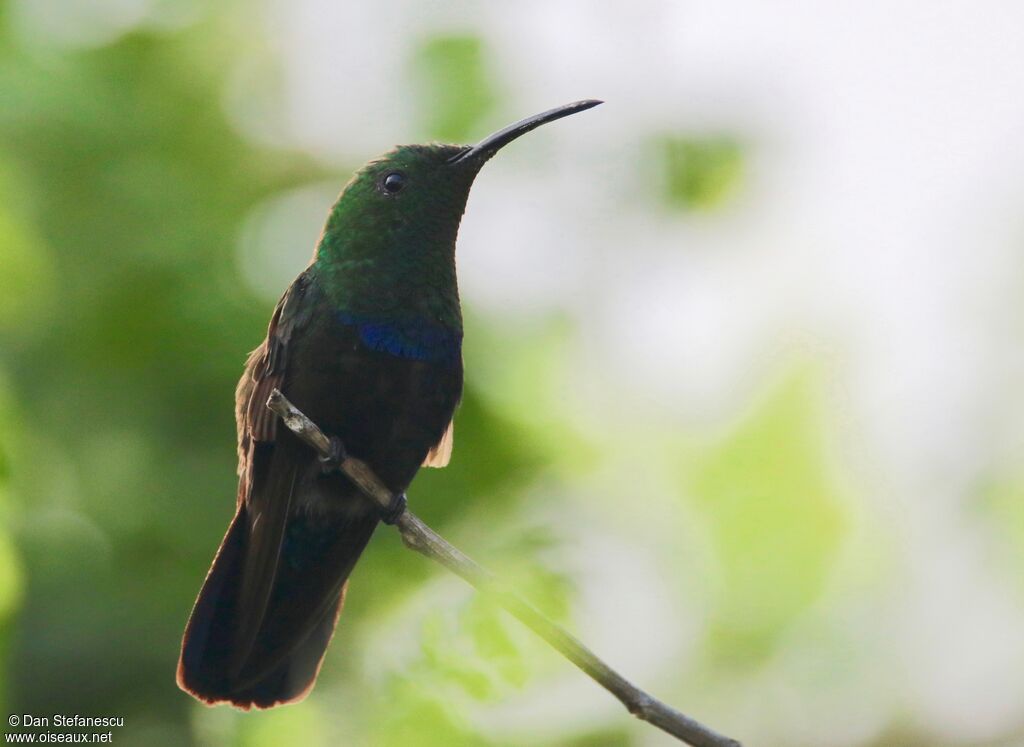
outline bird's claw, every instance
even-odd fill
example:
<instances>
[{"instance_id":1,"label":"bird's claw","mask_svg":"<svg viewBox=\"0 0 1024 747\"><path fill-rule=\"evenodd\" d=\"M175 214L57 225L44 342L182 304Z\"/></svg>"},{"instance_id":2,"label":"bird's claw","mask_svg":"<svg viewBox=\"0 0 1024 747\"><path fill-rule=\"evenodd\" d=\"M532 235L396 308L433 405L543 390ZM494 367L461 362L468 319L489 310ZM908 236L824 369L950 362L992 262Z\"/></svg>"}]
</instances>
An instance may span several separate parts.
<instances>
[{"instance_id":1,"label":"bird's claw","mask_svg":"<svg viewBox=\"0 0 1024 747\"><path fill-rule=\"evenodd\" d=\"M341 470L341 466L347 457L347 453L342 441L335 436L329 436L328 455L318 457L322 474L330 474ZM384 523L394 525L405 511L407 504L407 497L404 492L392 496L390 504L385 508L381 510L381 518Z\"/></svg>"},{"instance_id":2,"label":"bird's claw","mask_svg":"<svg viewBox=\"0 0 1024 747\"><path fill-rule=\"evenodd\" d=\"M322 473L327 474L339 471L347 455L343 442L335 436L329 436L329 453L325 456L320 456L319 459Z\"/></svg>"},{"instance_id":3,"label":"bird's claw","mask_svg":"<svg viewBox=\"0 0 1024 747\"><path fill-rule=\"evenodd\" d=\"M405 493L393 494L390 505L387 508L382 510L381 520L385 523L391 525L395 524L405 511L407 506L407 497Z\"/></svg>"}]
</instances>

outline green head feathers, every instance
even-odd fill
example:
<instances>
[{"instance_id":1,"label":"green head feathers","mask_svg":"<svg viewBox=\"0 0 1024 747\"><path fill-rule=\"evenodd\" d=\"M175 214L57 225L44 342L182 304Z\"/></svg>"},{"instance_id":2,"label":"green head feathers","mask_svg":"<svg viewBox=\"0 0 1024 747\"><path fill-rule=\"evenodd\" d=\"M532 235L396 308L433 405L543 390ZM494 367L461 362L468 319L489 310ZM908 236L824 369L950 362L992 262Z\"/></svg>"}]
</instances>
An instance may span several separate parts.
<instances>
[{"instance_id":1,"label":"green head feathers","mask_svg":"<svg viewBox=\"0 0 1024 747\"><path fill-rule=\"evenodd\" d=\"M459 225L473 181L485 162L504 145L540 125L595 106L600 102L591 100L560 107L518 122L494 134L474 146L434 144L401 146L363 166L347 184L327 219L312 267L333 305L350 316L375 320L418 319L461 331L454 253Z\"/></svg>"}]
</instances>

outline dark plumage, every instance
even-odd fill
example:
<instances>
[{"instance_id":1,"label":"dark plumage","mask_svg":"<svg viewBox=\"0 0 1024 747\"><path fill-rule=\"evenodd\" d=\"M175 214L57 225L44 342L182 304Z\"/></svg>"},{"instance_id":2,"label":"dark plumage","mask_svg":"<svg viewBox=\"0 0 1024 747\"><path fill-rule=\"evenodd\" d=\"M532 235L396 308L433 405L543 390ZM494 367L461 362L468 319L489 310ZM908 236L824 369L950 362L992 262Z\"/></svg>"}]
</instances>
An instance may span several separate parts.
<instances>
[{"instance_id":1,"label":"dark plumage","mask_svg":"<svg viewBox=\"0 0 1024 747\"><path fill-rule=\"evenodd\" d=\"M462 325L454 263L455 239L470 187L481 166L499 147L540 124L592 106L598 102L581 102L522 121L473 147L442 145L401 147L359 170L332 209L312 263L285 292L271 319L266 339L250 356L236 393L240 480L235 515L208 574L186 628L177 676L179 686L206 703L228 702L240 708L264 708L300 699L312 688L343 603L348 577L379 521L378 509L342 474L325 472L315 454L277 421L265 405L270 392L277 387L327 433L340 439L349 453L365 461L396 495L405 491L421 465L445 466L451 449L451 420L462 392Z\"/></svg>"}]
</instances>

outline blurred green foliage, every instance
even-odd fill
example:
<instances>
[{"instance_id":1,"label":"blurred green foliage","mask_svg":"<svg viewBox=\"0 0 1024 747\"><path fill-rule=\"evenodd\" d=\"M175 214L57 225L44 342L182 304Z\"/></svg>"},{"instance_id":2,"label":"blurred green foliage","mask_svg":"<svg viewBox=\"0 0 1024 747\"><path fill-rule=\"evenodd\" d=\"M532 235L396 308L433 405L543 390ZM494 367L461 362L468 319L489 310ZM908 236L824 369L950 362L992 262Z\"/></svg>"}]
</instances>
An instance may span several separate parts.
<instances>
[{"instance_id":1,"label":"blurred green foliage","mask_svg":"<svg viewBox=\"0 0 1024 747\"><path fill-rule=\"evenodd\" d=\"M104 48L72 54L3 44L0 116L0 161L19 177L19 217L1 220L0 265L21 268L13 279L25 300L18 327L4 331L4 374L11 380L11 419L24 429L10 438L11 519L29 581L7 670L11 683L11 707L19 712L137 712L145 702L147 717L169 725L167 743L180 743L188 737L172 678L175 642L220 524L229 514L232 493L230 413L222 408L241 359L265 326L265 310L252 302L234 279L232 255L236 226L253 200L315 173L304 160L253 151L226 126L218 104L214 56L196 55L195 38L136 35Z\"/></svg>"},{"instance_id":2,"label":"blurred green foliage","mask_svg":"<svg viewBox=\"0 0 1024 747\"><path fill-rule=\"evenodd\" d=\"M231 394L247 353L264 335L271 306L250 293L237 266L238 233L253 209L288 189L349 177L300 154L252 144L228 124L222 101L227 71L248 30L226 12L166 31L138 31L105 45L75 51L29 44L0 22L0 516L0 702L14 713L123 714L128 725L114 737L122 745L504 745L469 714L522 693L568 667L519 626L381 531L356 571L344 616L317 688L302 705L252 715L201 707L176 689L173 673L185 618L233 509L235 444ZM565 538L523 517L531 489L546 480L558 495L600 463L599 438L578 432L564 400L573 365L565 353L575 329L558 317L515 329L475 318L469 309L466 358L471 375L456 425L456 451L449 469L421 473L412 490L414 505L426 520L508 578L546 613L575 627L578 597L575 579L543 561ZM719 568L707 649L713 662L756 665L819 592L844 532L842 505L816 444L813 376L800 374L777 391L758 413L679 481L678 504L690 492L707 519ZM469 142L486 133L496 107L498 87L482 37L456 34L429 36L410 52L410 78L425 136ZM735 190L742 173L742 148L730 139L670 137L660 141L669 202L690 209L714 208ZM546 742L583 747L633 744L630 718L609 700L619 717ZM672 596L684 588L667 568L658 588ZM590 495L626 512L620 496Z\"/></svg>"},{"instance_id":3,"label":"blurred green foliage","mask_svg":"<svg viewBox=\"0 0 1024 747\"><path fill-rule=\"evenodd\" d=\"M7 528L11 526L12 512L9 489L11 450L13 441L19 433L5 380L0 373L0 663L7 661L11 647L15 616L23 600L24 590L24 574L22 562L11 535ZM7 707L10 703L6 678L0 678L0 709Z\"/></svg>"},{"instance_id":4,"label":"blurred green foliage","mask_svg":"<svg viewBox=\"0 0 1024 747\"><path fill-rule=\"evenodd\" d=\"M181 630L234 503L234 429L230 399L246 353L262 338L270 309L247 293L235 267L237 232L251 206L282 190L332 176L342 185L348 174L325 172L300 154L258 149L228 127L219 102L227 49L198 28L167 34L136 33L108 46L79 52L21 48L7 33L0 48L0 223L2 381L11 382L4 396L0 509L14 537L0 530L0 643L12 712L126 713L128 725L118 736L123 744L181 744L193 740L251 745L325 742L328 729L309 717L314 705L239 718L202 717L190 728L188 714L198 706L175 689L173 676ZM538 463L538 452L469 388L458 418L459 453L450 469L418 479L415 498L428 519L441 527L460 510L493 502L499 512ZM377 541L356 577L340 638L391 607L435 571L393 542ZM486 113L492 98L482 80L480 43L467 37L430 41L422 51L427 75L458 74L463 91L444 100L469 102L428 125L439 137L466 137ZM464 630L508 681L522 681L523 669L494 615L469 612ZM483 679L442 654L440 641L431 651L429 625L424 631L425 668L454 679L475 696ZM333 675L345 678L346 659L338 655Z\"/></svg>"},{"instance_id":5,"label":"blurred green foliage","mask_svg":"<svg viewBox=\"0 0 1024 747\"><path fill-rule=\"evenodd\" d=\"M476 142L481 136L481 125L495 107L497 95L488 64L486 50L482 38L470 35L437 35L426 39L414 53L410 65L410 74L417 83L413 86L429 138L444 142L463 143Z\"/></svg>"},{"instance_id":6,"label":"blurred green foliage","mask_svg":"<svg viewBox=\"0 0 1024 747\"><path fill-rule=\"evenodd\" d=\"M1019 570L1024 569L1024 475L1004 475L991 483L983 493L981 504L998 538L997 549L1002 549L1009 557L1009 566ZM1019 591L1024 595L1024 583L1018 583ZM1017 572L1016 577L1019 581L1024 578L1024 573Z\"/></svg>"},{"instance_id":7,"label":"blurred green foliage","mask_svg":"<svg viewBox=\"0 0 1024 747\"><path fill-rule=\"evenodd\" d=\"M19 330L31 328L38 317L50 309L53 302L56 270L49 252L26 214L27 206L24 199L25 187L12 173L0 171L0 234L3 244L3 273L0 282L0 327L15 340L19 337ZM11 166L6 162L0 162L0 169Z\"/></svg>"},{"instance_id":8,"label":"blurred green foliage","mask_svg":"<svg viewBox=\"0 0 1024 747\"><path fill-rule=\"evenodd\" d=\"M775 390L756 413L703 459L695 473L686 476L701 507L707 514L715 540L720 567L708 656L749 667L772 653L778 637L821 593L845 530L842 499L822 450L813 369L798 371Z\"/></svg>"},{"instance_id":9,"label":"blurred green foliage","mask_svg":"<svg viewBox=\"0 0 1024 747\"><path fill-rule=\"evenodd\" d=\"M725 135L693 136L674 135L657 138L655 146L656 157L662 165L664 198L669 205L681 209L697 211L708 211L718 208L734 195L742 182L744 163L744 149L741 143L733 137Z\"/></svg>"}]
</instances>

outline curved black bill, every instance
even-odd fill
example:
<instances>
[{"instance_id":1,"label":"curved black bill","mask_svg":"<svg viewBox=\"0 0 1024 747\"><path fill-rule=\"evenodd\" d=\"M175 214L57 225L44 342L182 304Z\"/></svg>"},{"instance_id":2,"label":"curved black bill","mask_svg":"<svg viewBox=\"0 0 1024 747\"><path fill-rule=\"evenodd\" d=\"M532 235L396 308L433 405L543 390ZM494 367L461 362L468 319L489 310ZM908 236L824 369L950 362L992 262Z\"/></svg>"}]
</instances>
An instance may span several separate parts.
<instances>
[{"instance_id":1,"label":"curved black bill","mask_svg":"<svg viewBox=\"0 0 1024 747\"><path fill-rule=\"evenodd\" d=\"M548 110L524 119L508 126L492 134L477 144L450 159L449 163L458 163L474 160L485 161L501 148L526 133L542 125L594 107L604 102L592 99L578 101Z\"/></svg>"}]
</instances>

